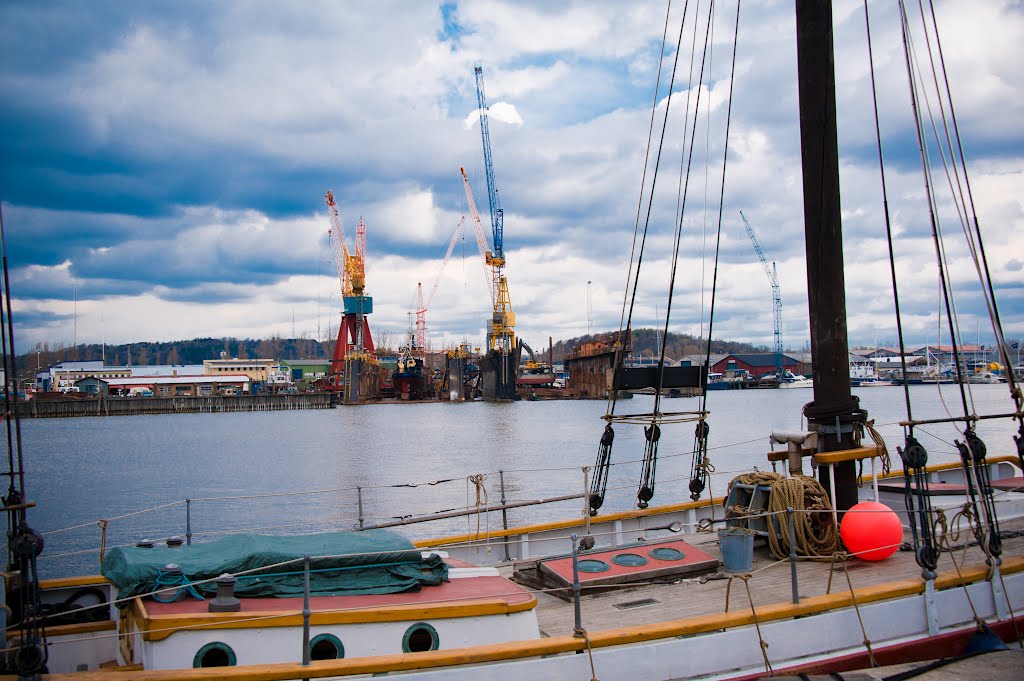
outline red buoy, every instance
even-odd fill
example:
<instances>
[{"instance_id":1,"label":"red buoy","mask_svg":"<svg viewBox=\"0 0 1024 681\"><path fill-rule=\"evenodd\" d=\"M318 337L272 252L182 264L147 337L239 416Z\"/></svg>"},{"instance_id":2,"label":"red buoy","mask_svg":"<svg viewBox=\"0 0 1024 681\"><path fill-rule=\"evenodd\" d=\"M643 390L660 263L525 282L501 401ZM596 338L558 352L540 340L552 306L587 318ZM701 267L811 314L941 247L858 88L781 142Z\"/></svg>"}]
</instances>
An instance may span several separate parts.
<instances>
[{"instance_id":1,"label":"red buoy","mask_svg":"<svg viewBox=\"0 0 1024 681\"><path fill-rule=\"evenodd\" d=\"M903 527L897 514L884 504L866 500L855 505L845 512L840 525L840 534L843 542L849 552L864 560L873 561L883 560L895 553L903 539Z\"/></svg>"}]
</instances>

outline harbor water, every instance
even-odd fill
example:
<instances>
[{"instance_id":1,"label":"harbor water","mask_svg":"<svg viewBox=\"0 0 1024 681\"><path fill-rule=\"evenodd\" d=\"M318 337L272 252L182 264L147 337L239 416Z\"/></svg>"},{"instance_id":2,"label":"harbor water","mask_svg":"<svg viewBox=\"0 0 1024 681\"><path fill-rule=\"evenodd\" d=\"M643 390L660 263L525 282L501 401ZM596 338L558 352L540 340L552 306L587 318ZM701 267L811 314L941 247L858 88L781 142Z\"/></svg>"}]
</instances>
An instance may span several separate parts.
<instances>
[{"instance_id":1,"label":"harbor water","mask_svg":"<svg viewBox=\"0 0 1024 681\"><path fill-rule=\"evenodd\" d=\"M503 403L413 403L348 406L329 410L24 420L21 425L28 497L38 505L29 511L29 524L44 535L47 547L38 562L44 579L99 571L99 549L191 533L193 542L208 541L226 533L244 531L277 534L350 529L419 515L490 506L511 501L584 493L584 467L593 466L607 403L570 400ZM717 391L708 396L713 495L724 495L729 479L756 466L766 470L771 430L802 430L801 407L812 399L811 389ZM687 501L695 424L664 425L660 443L654 504ZM634 508L644 442L640 425L617 424L608 492L602 512ZM899 422L906 417L902 387L874 387L855 391L889 445L894 468L900 469L896 448L904 440ZM963 413L958 385L910 386L914 418L923 419ZM398 527L410 538L430 538L452 533L501 529L500 512ZM954 443L963 427L944 424L918 427L917 434L934 464L959 460ZM581 514L583 499L509 510L510 525ZM1014 421L983 420L977 429L992 456L1013 454ZM973 385L973 410L980 415L1013 411L1006 385ZM654 397L641 395L617 403L617 414L649 413ZM662 399L663 413L697 410L697 398ZM479 487L468 476L485 475Z\"/></svg>"}]
</instances>

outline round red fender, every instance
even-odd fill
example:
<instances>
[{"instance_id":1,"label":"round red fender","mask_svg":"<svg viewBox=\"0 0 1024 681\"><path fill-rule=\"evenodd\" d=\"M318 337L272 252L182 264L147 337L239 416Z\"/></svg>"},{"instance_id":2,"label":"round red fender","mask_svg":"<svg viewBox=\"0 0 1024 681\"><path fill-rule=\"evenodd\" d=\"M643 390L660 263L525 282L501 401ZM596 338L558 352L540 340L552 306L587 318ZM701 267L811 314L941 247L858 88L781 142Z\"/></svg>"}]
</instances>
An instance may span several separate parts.
<instances>
[{"instance_id":1,"label":"round red fender","mask_svg":"<svg viewBox=\"0 0 1024 681\"><path fill-rule=\"evenodd\" d=\"M866 500L855 505L845 512L840 527L840 534L843 542L849 552L864 560L873 561L883 560L895 553L903 539L903 527L897 514L884 504Z\"/></svg>"}]
</instances>

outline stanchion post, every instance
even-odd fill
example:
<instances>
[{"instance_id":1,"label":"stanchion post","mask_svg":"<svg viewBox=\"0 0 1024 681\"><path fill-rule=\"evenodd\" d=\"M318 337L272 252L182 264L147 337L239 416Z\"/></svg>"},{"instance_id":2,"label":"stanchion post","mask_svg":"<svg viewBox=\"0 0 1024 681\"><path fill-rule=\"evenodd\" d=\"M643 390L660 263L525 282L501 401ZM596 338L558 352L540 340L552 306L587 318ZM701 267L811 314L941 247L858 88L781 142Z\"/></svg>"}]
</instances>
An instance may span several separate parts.
<instances>
[{"instance_id":1,"label":"stanchion post","mask_svg":"<svg viewBox=\"0 0 1024 681\"><path fill-rule=\"evenodd\" d=\"M359 530L364 530L364 525L363 504L361 487L357 486L358 519L358 526Z\"/></svg>"},{"instance_id":2,"label":"stanchion post","mask_svg":"<svg viewBox=\"0 0 1024 681\"><path fill-rule=\"evenodd\" d=\"M186 499L186 544L190 546L192 542L191 519L191 499Z\"/></svg>"},{"instance_id":3,"label":"stanchion post","mask_svg":"<svg viewBox=\"0 0 1024 681\"><path fill-rule=\"evenodd\" d=\"M303 614L303 630L302 643L303 647L302 656L302 665L306 666L310 665L310 618L311 614L310 601L310 557L305 555L303 568L304 574L304 602L302 614Z\"/></svg>"},{"instance_id":4,"label":"stanchion post","mask_svg":"<svg viewBox=\"0 0 1024 681\"><path fill-rule=\"evenodd\" d=\"M581 586L579 577L578 562L578 535L574 533L571 535L572 547L572 559L573 581L572 585L574 606L574 623L575 631L578 632L582 630L581 612Z\"/></svg>"},{"instance_id":5,"label":"stanchion post","mask_svg":"<svg viewBox=\"0 0 1024 681\"><path fill-rule=\"evenodd\" d=\"M792 601L795 605L799 603L797 562L794 508L788 506L787 511L787 516L789 528L789 539L790 549L789 553L791 568L791 577Z\"/></svg>"},{"instance_id":6,"label":"stanchion post","mask_svg":"<svg viewBox=\"0 0 1024 681\"><path fill-rule=\"evenodd\" d=\"M508 525L507 509L505 507L506 503L506 491L504 479L504 474L503 470L499 470L500 494L501 494L502 514L503 528L507 531L509 526ZM504 557L505 561L511 561L510 557L508 537L504 537Z\"/></svg>"}]
</instances>

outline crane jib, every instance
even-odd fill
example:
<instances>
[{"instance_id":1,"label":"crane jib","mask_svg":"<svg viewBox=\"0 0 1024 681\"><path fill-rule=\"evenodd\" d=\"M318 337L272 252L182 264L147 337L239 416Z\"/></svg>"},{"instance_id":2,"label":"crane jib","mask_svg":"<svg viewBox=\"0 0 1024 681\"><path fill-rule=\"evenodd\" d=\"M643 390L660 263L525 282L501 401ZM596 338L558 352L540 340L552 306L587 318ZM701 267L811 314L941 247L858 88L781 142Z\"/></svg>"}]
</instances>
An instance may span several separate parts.
<instances>
[{"instance_id":1,"label":"crane jib","mask_svg":"<svg viewBox=\"0 0 1024 681\"><path fill-rule=\"evenodd\" d=\"M485 169L488 191L488 196L492 227L492 233L495 259L504 260L503 249L503 211L500 205L494 174L493 163L490 141L486 99L481 66L474 66L474 72L476 80L479 116L483 147Z\"/></svg>"}]
</instances>

